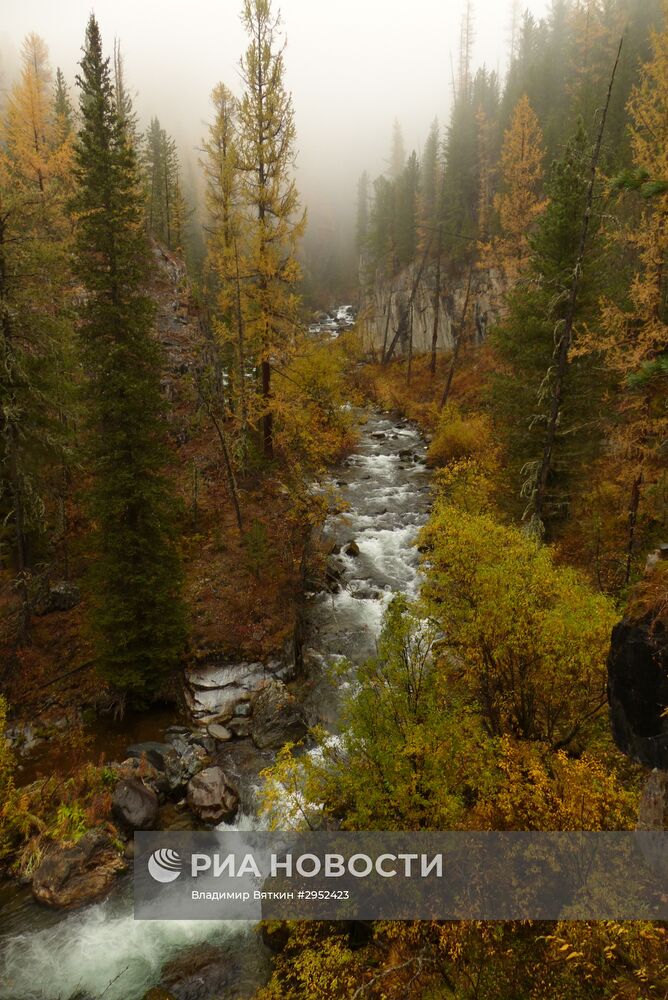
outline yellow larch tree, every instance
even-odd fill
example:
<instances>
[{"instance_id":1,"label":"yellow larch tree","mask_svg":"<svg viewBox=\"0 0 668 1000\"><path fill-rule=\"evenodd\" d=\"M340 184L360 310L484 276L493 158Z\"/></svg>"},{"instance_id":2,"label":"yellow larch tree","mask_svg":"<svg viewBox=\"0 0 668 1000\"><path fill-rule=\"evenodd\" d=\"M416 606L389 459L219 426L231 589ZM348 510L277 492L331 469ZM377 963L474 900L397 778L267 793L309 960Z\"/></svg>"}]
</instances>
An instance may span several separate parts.
<instances>
[{"instance_id":1,"label":"yellow larch tree","mask_svg":"<svg viewBox=\"0 0 668 1000\"><path fill-rule=\"evenodd\" d=\"M44 543L50 520L53 497L62 495L64 411L67 405L68 347L72 336L67 307L69 280L68 250L71 227L65 202L72 183L72 130L65 128L52 89L52 77L45 43L35 34L28 36L23 44L21 73L8 98L0 138L0 505L7 545L13 552L21 598L20 631L25 638L30 614L30 578L37 555L44 561Z\"/></svg>"},{"instance_id":2,"label":"yellow larch tree","mask_svg":"<svg viewBox=\"0 0 668 1000\"><path fill-rule=\"evenodd\" d=\"M256 359L261 375L263 453L266 458L272 458L274 446L271 370L286 363L292 351L298 319L298 298L296 287L300 273L295 251L305 229L306 217L300 210L299 197L293 175L296 137L292 99L284 84L284 44L280 38L280 17L272 14L270 0L244 0L241 19L251 42L241 62L243 93L239 105L238 143L243 234L251 277L245 287L249 310L249 327L252 342L257 345Z\"/></svg>"},{"instance_id":3,"label":"yellow larch tree","mask_svg":"<svg viewBox=\"0 0 668 1000\"><path fill-rule=\"evenodd\" d=\"M601 352L608 368L617 379L620 389L617 399L617 419L612 423L611 438L613 452L618 461L620 485L625 495L626 541L624 557L624 581L629 582L637 552L639 521L645 501L648 525L660 518L666 480L664 449L668 428L668 166L668 29L652 35L652 59L642 67L639 85L634 88L628 103L631 145L636 173L629 184L622 181L622 186L640 187L645 199L636 222L620 236L637 254L637 268L628 291L628 299L623 308L610 300L603 303L600 328L587 333L584 348Z\"/></svg>"},{"instance_id":4,"label":"yellow larch tree","mask_svg":"<svg viewBox=\"0 0 668 1000\"><path fill-rule=\"evenodd\" d=\"M242 229L242 218L240 200L240 176L238 162L238 100L226 85L220 82L210 95L215 114L203 147L205 155L202 160L206 184L205 196L208 218L207 254L205 264L207 285L211 303L212 324L218 346L228 362L229 377L226 404L226 417L234 419L238 433L238 458L243 466L245 458L247 429L254 409L247 385L248 365L252 352L247 336L248 315L245 287L250 277L245 256L246 247Z\"/></svg>"},{"instance_id":5,"label":"yellow larch tree","mask_svg":"<svg viewBox=\"0 0 668 1000\"><path fill-rule=\"evenodd\" d=\"M527 96L523 95L515 106L509 128L505 132L501 155L501 191L495 195L494 204L498 216L501 233L493 242L486 256L489 261L502 269L510 286L515 283L529 255L529 237L537 218L543 210L546 203L541 196L544 152L542 130Z\"/></svg>"}]
</instances>

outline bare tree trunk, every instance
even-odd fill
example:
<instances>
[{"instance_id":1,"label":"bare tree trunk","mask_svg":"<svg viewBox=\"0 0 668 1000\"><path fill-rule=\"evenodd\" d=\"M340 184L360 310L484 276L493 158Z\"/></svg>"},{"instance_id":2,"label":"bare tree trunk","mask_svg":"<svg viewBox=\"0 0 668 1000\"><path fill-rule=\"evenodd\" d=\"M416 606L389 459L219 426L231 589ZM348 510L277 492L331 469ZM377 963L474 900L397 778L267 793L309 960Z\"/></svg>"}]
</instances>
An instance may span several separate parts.
<instances>
[{"instance_id":1,"label":"bare tree trunk","mask_svg":"<svg viewBox=\"0 0 668 1000\"><path fill-rule=\"evenodd\" d=\"M440 319L441 279L442 227L439 223L438 232L437 247L435 288L433 304L434 314L434 319L432 331L430 370L431 375L434 376L436 371L436 359L439 319Z\"/></svg>"},{"instance_id":2,"label":"bare tree trunk","mask_svg":"<svg viewBox=\"0 0 668 1000\"><path fill-rule=\"evenodd\" d=\"M388 364L392 357L402 331L405 327L408 313L413 304L417 291L428 257L433 237L430 237L413 284L409 298L400 316L398 327L382 364Z\"/></svg>"},{"instance_id":3,"label":"bare tree trunk","mask_svg":"<svg viewBox=\"0 0 668 1000\"><path fill-rule=\"evenodd\" d=\"M262 383L262 391L264 403L266 409L263 418L263 453L265 458L269 460L273 459L274 455L273 440L273 414L270 408L271 392L270 379L271 381L271 369L270 362L265 360L261 363Z\"/></svg>"},{"instance_id":4,"label":"bare tree trunk","mask_svg":"<svg viewBox=\"0 0 668 1000\"><path fill-rule=\"evenodd\" d=\"M230 492L235 512L237 524L240 534L243 534L243 525L242 518L238 496L237 486L226 436L220 423L217 419L213 410L209 407L209 413L219 438L223 453Z\"/></svg>"},{"instance_id":5,"label":"bare tree trunk","mask_svg":"<svg viewBox=\"0 0 668 1000\"><path fill-rule=\"evenodd\" d=\"M409 332L409 348L408 353L407 376L407 385L410 385L412 371L413 349L413 334L414 312L414 306L411 305L410 313Z\"/></svg>"},{"instance_id":6,"label":"bare tree trunk","mask_svg":"<svg viewBox=\"0 0 668 1000\"><path fill-rule=\"evenodd\" d=\"M643 480L643 470L641 466L636 475L632 484L627 524L628 526L626 563L624 583L628 584L631 576L635 544L635 539L642 488Z\"/></svg>"},{"instance_id":7,"label":"bare tree trunk","mask_svg":"<svg viewBox=\"0 0 668 1000\"><path fill-rule=\"evenodd\" d=\"M441 412L447 403L449 396L462 342L464 338L464 329L470 294L473 270L473 264L470 265L465 297L459 322L456 329L453 346L453 351L446 381L440 401L439 406Z\"/></svg>"},{"instance_id":8,"label":"bare tree trunk","mask_svg":"<svg viewBox=\"0 0 668 1000\"><path fill-rule=\"evenodd\" d=\"M553 455L561 411L578 297L591 218L596 175L612 90L623 43L623 35L620 40L609 83L597 138L590 165L590 175L577 256L571 282L570 293L563 325L563 331L558 345L551 404L547 422L543 453L537 475L533 507L533 518L542 524L547 492L547 487L552 468Z\"/></svg>"},{"instance_id":9,"label":"bare tree trunk","mask_svg":"<svg viewBox=\"0 0 668 1000\"><path fill-rule=\"evenodd\" d=\"M385 365L385 359L389 327L391 316L393 295L391 292L387 309L387 317L385 325L383 344L381 358L381 364Z\"/></svg>"},{"instance_id":10,"label":"bare tree trunk","mask_svg":"<svg viewBox=\"0 0 668 1000\"><path fill-rule=\"evenodd\" d=\"M234 242L235 265L237 336L240 419L242 443L245 462L247 428L248 422L246 391L245 346L245 333L242 307L238 247L235 237Z\"/></svg>"}]
</instances>

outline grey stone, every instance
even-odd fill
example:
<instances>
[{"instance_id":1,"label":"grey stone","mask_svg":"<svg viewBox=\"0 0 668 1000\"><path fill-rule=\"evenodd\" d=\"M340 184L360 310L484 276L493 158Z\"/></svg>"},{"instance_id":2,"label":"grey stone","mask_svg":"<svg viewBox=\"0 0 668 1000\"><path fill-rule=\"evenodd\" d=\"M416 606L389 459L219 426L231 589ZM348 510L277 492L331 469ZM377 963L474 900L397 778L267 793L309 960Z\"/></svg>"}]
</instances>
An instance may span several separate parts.
<instances>
[{"instance_id":1,"label":"grey stone","mask_svg":"<svg viewBox=\"0 0 668 1000\"><path fill-rule=\"evenodd\" d=\"M128 746L125 750L127 757L141 759L144 755L148 762L153 765L156 769L164 771L165 767L165 757L171 748L169 743L162 743L154 741L147 741Z\"/></svg>"},{"instance_id":2,"label":"grey stone","mask_svg":"<svg viewBox=\"0 0 668 1000\"><path fill-rule=\"evenodd\" d=\"M187 789L187 798L188 806L195 815L204 822L215 823L232 820L238 810L239 798L236 788L228 779L222 768L216 766L207 768L196 775L189 781Z\"/></svg>"},{"instance_id":3,"label":"grey stone","mask_svg":"<svg viewBox=\"0 0 668 1000\"><path fill-rule=\"evenodd\" d=\"M125 833L132 833L136 830L150 830L155 828L157 822L159 807L158 794L135 777L118 781L113 793L111 810L113 818Z\"/></svg>"},{"instance_id":4,"label":"grey stone","mask_svg":"<svg viewBox=\"0 0 668 1000\"><path fill-rule=\"evenodd\" d=\"M208 726L208 731L214 740L223 741L228 741L233 738L230 730L219 724L213 724Z\"/></svg>"},{"instance_id":5,"label":"grey stone","mask_svg":"<svg viewBox=\"0 0 668 1000\"><path fill-rule=\"evenodd\" d=\"M277 749L289 742L297 741L307 734L308 729L301 706L280 680L270 680L258 691L251 703L252 714L251 725L251 734L256 745L261 749Z\"/></svg>"},{"instance_id":6,"label":"grey stone","mask_svg":"<svg viewBox=\"0 0 668 1000\"><path fill-rule=\"evenodd\" d=\"M38 901L54 908L72 908L98 899L110 889L118 873L125 870L126 862L112 843L109 834L103 830L89 830L74 847L53 849L40 864L34 874L32 885L33 894Z\"/></svg>"}]
</instances>

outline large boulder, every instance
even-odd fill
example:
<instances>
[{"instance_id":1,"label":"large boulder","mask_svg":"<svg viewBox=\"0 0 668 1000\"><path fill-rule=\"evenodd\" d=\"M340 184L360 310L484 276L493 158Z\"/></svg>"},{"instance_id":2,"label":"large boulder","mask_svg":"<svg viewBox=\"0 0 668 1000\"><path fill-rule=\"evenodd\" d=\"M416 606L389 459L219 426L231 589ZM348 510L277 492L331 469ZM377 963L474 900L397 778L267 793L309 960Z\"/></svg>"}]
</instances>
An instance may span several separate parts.
<instances>
[{"instance_id":1,"label":"large boulder","mask_svg":"<svg viewBox=\"0 0 668 1000\"><path fill-rule=\"evenodd\" d=\"M145 785L142 781L131 778L119 781L114 790L111 809L112 816L124 833L130 834L137 830L148 830L155 829L157 824L159 808L159 798L155 791Z\"/></svg>"},{"instance_id":2,"label":"large boulder","mask_svg":"<svg viewBox=\"0 0 668 1000\"><path fill-rule=\"evenodd\" d=\"M251 735L258 749L278 749L288 742L296 742L306 735L308 728L302 708L295 697L291 695L284 683L278 680L270 680L254 696L251 703Z\"/></svg>"},{"instance_id":3,"label":"large boulder","mask_svg":"<svg viewBox=\"0 0 668 1000\"><path fill-rule=\"evenodd\" d=\"M613 735L617 745L626 755L649 767L668 771L668 716L665 711L668 704L668 630L664 622L650 613L636 621L625 619L613 628L608 664L608 697Z\"/></svg>"},{"instance_id":4,"label":"large boulder","mask_svg":"<svg viewBox=\"0 0 668 1000\"><path fill-rule=\"evenodd\" d=\"M148 741L130 745L126 749L126 756L129 758L145 759L155 768L160 771L165 771L165 758L171 747L169 743L153 741Z\"/></svg>"},{"instance_id":5,"label":"large boulder","mask_svg":"<svg viewBox=\"0 0 668 1000\"><path fill-rule=\"evenodd\" d=\"M174 737L172 746L165 756L165 776L171 793L179 794L183 792L191 778L204 768L210 763L210 758L205 748L196 743L191 743L181 736Z\"/></svg>"},{"instance_id":6,"label":"large boulder","mask_svg":"<svg viewBox=\"0 0 668 1000\"><path fill-rule=\"evenodd\" d=\"M228 779L222 768L215 766L204 769L189 781L187 789L187 802L192 812L204 822L215 824L233 819L238 809L239 799L238 792Z\"/></svg>"},{"instance_id":7,"label":"large boulder","mask_svg":"<svg viewBox=\"0 0 668 1000\"><path fill-rule=\"evenodd\" d=\"M118 873L126 869L126 863L105 831L97 829L87 832L74 847L53 849L40 864L34 874L32 886L33 895L39 902L55 908L73 908L99 899L110 889Z\"/></svg>"},{"instance_id":8,"label":"large boulder","mask_svg":"<svg viewBox=\"0 0 668 1000\"><path fill-rule=\"evenodd\" d=\"M46 615L58 612L68 611L78 605L81 599L79 588L69 581L59 581L50 587L48 591L38 604L36 609L37 615Z\"/></svg>"}]
</instances>

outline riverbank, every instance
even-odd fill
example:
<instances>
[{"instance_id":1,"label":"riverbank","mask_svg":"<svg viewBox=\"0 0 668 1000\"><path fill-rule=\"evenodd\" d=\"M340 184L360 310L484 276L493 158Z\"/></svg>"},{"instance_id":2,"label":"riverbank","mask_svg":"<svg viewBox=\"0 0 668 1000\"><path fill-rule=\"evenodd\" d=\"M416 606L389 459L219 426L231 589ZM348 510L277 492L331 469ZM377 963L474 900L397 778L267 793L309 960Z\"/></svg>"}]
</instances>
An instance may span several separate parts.
<instances>
[{"instance_id":1,"label":"riverbank","mask_svg":"<svg viewBox=\"0 0 668 1000\"><path fill-rule=\"evenodd\" d=\"M304 612L305 675L294 689L303 703L309 723L337 726L337 684L328 669L343 657L359 664L374 650L382 615L394 592L416 593L419 556L413 544L429 508L429 474L424 464L424 445L416 428L403 420L375 414L360 415L359 446L319 484L322 496L337 495L338 499L324 523L328 560L319 577L311 581ZM142 997L149 987L161 982L179 1000L189 997L187 977L177 984L173 974L180 961L185 971L191 954L190 968L208 969L210 995L228 997L250 996L260 982L247 980L254 961L258 969L266 968L267 955L251 929L183 924L139 925L139 935L132 933L131 901L122 881L107 900L71 914L54 914L36 906L24 890L8 901L8 926L3 931L2 951L13 976L13 988L26 1000L36 997L63 1000L80 987L92 997L129 1000ZM221 766L239 788L242 809L235 822L238 828L257 821L252 818L260 771L271 764L276 750L259 750L251 738L216 743L213 763ZM48 973L57 953L68 954L56 978ZM204 942L216 949L217 961L204 947ZM220 978L220 968L226 964L228 979Z\"/></svg>"}]
</instances>

